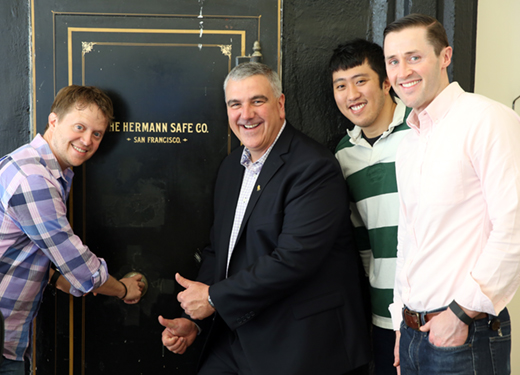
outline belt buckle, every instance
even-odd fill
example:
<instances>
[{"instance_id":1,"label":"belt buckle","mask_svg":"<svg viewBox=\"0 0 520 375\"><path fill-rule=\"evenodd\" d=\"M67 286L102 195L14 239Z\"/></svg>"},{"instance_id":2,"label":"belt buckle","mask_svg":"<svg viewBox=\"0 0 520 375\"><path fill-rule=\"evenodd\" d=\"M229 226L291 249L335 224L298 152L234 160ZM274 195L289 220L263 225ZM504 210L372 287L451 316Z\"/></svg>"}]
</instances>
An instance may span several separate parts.
<instances>
[{"instance_id":1,"label":"belt buckle","mask_svg":"<svg viewBox=\"0 0 520 375\"><path fill-rule=\"evenodd\" d=\"M410 327L412 328L418 331L419 331L421 326L422 326L421 318L421 314L418 312L407 309L405 309L405 314L406 314L411 317L414 317L416 320L417 324L417 328Z\"/></svg>"},{"instance_id":2,"label":"belt buckle","mask_svg":"<svg viewBox=\"0 0 520 375\"><path fill-rule=\"evenodd\" d=\"M415 311L412 312L415 316L417 320L417 331L419 331L422 325L421 318L421 317L420 313L419 313Z\"/></svg>"}]
</instances>

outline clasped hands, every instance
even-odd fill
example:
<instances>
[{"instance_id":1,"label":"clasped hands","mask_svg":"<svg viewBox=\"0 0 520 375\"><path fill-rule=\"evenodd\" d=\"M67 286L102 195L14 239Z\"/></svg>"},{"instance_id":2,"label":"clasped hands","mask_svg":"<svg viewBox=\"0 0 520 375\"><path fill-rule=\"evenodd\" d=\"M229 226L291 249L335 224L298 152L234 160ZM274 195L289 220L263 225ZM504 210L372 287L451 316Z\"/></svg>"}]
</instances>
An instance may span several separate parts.
<instances>
[{"instance_id":1,"label":"clasped hands","mask_svg":"<svg viewBox=\"0 0 520 375\"><path fill-rule=\"evenodd\" d=\"M202 283L189 280L177 273L175 277L177 282L186 289L179 293L177 298L186 314L195 320L201 320L213 314L216 310L208 303L209 290L209 286ZM162 344L169 350L178 354L183 354L186 350L194 341L198 333L198 329L194 322L186 318L168 319L159 316L159 323L165 327L162 336Z\"/></svg>"}]
</instances>

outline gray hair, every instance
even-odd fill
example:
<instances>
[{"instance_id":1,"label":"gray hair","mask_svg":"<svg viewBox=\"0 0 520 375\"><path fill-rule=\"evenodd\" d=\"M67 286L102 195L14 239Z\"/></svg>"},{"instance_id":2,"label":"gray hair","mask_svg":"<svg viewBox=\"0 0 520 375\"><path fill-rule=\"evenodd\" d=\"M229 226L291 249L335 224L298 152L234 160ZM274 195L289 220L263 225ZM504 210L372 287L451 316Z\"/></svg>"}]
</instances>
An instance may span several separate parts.
<instances>
[{"instance_id":1,"label":"gray hair","mask_svg":"<svg viewBox=\"0 0 520 375\"><path fill-rule=\"evenodd\" d=\"M224 82L223 86L225 91L229 80L239 81L250 77L256 75L261 75L267 78L271 86L274 96L278 99L282 94L282 87L280 79L277 73L270 68L266 65L261 63L255 62L247 62L238 65L234 68L231 71L227 76Z\"/></svg>"}]
</instances>

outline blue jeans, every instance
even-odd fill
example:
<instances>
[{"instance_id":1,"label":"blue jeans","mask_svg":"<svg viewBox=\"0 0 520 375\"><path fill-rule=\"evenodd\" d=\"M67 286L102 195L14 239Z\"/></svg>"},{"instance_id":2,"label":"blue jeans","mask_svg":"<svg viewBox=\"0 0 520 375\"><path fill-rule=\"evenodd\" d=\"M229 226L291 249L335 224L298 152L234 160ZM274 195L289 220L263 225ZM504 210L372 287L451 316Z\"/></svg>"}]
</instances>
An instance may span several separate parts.
<instances>
[{"instance_id":1,"label":"blue jeans","mask_svg":"<svg viewBox=\"0 0 520 375\"><path fill-rule=\"evenodd\" d=\"M4 358L0 366L0 375L25 375L25 363L22 361L15 361Z\"/></svg>"},{"instance_id":2,"label":"blue jeans","mask_svg":"<svg viewBox=\"0 0 520 375\"><path fill-rule=\"evenodd\" d=\"M420 375L509 375L511 371L510 363L511 341L511 326L508 312L505 308L498 316L501 322L500 329L492 330L489 326L489 318L480 319L473 322L469 327L468 338L462 346L452 347L436 347L429 342L429 333L424 333L410 328L403 323L400 330L401 334L399 351L400 355L401 375L415 374Z\"/></svg>"}]
</instances>

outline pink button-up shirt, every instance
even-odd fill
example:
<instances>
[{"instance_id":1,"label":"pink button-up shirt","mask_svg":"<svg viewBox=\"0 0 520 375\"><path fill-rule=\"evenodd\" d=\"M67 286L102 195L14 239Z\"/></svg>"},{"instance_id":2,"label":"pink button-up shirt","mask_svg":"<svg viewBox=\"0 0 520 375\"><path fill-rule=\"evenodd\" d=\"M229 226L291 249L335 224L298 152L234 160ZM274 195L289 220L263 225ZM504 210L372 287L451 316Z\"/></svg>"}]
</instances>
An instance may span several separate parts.
<instances>
[{"instance_id":1,"label":"pink button-up shirt","mask_svg":"<svg viewBox=\"0 0 520 375\"><path fill-rule=\"evenodd\" d=\"M400 214L398 236L398 255L394 296L394 302L390 307L394 328L398 330L402 319L401 310L404 305L415 311L429 311L447 306L454 299L462 306L471 310L497 315L512 298L520 282L520 119L512 110L501 104L481 96L464 92L457 83L452 83L421 113L412 112L407 122L412 129L401 143L396 160L396 169L400 202Z\"/></svg>"}]
</instances>

